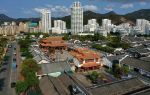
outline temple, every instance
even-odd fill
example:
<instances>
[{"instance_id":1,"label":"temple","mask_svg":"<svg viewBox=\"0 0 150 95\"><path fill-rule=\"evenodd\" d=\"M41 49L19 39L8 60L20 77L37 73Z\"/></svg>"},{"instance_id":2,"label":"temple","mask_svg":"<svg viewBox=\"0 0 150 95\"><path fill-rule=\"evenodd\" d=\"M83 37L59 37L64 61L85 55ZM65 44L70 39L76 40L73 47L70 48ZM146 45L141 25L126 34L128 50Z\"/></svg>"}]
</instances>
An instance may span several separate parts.
<instances>
[{"instance_id":1,"label":"temple","mask_svg":"<svg viewBox=\"0 0 150 95\"><path fill-rule=\"evenodd\" d=\"M102 62L101 55L91 50L84 48L78 48L71 50L70 53L73 57L74 56L73 62L74 61L76 69L76 71L85 71L99 69L100 67L101 65L102 67Z\"/></svg>"},{"instance_id":2,"label":"temple","mask_svg":"<svg viewBox=\"0 0 150 95\"><path fill-rule=\"evenodd\" d=\"M40 47L43 52L48 55L50 59L54 61L56 58L56 53L59 52L63 53L64 52L62 51L67 49L67 43L61 38L63 37L51 37L43 39L42 39L39 41Z\"/></svg>"},{"instance_id":3,"label":"temple","mask_svg":"<svg viewBox=\"0 0 150 95\"><path fill-rule=\"evenodd\" d=\"M43 50L41 51L48 52L49 49L54 49L57 50L55 49L59 50L63 50L67 49L67 45L66 42L61 38L63 37L51 37L47 38L40 40L40 48Z\"/></svg>"}]
</instances>

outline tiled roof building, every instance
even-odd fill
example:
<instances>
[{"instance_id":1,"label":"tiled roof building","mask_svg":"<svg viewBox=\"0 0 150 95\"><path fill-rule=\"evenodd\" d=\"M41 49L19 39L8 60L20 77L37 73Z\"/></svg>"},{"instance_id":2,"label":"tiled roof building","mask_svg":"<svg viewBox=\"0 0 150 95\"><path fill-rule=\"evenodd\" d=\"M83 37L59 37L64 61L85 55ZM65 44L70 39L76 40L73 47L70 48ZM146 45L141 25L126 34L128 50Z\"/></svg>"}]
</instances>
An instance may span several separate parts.
<instances>
[{"instance_id":1,"label":"tiled roof building","mask_svg":"<svg viewBox=\"0 0 150 95\"><path fill-rule=\"evenodd\" d=\"M102 63L101 55L95 52L85 48L77 48L71 51L70 52L71 55L74 56L74 59L73 59L77 70L80 70L83 71L81 70L86 71L84 70L98 69Z\"/></svg>"}]
</instances>

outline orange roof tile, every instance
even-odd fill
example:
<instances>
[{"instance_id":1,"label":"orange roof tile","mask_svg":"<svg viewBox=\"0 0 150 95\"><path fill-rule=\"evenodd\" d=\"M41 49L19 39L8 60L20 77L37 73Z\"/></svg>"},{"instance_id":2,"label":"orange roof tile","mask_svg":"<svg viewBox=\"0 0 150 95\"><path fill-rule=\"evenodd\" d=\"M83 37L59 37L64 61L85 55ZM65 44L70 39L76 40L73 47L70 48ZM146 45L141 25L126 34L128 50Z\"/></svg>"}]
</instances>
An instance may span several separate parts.
<instances>
[{"instance_id":1,"label":"orange roof tile","mask_svg":"<svg viewBox=\"0 0 150 95\"><path fill-rule=\"evenodd\" d=\"M51 43L43 44L45 43L40 43L40 45L45 46L55 47L64 46L68 46L64 43L55 43L49 44Z\"/></svg>"},{"instance_id":2,"label":"orange roof tile","mask_svg":"<svg viewBox=\"0 0 150 95\"><path fill-rule=\"evenodd\" d=\"M75 49L75 51L71 51L70 54L75 57L79 60L85 59L89 59L100 58L100 54L97 53L88 49L84 49L79 48Z\"/></svg>"},{"instance_id":3,"label":"orange roof tile","mask_svg":"<svg viewBox=\"0 0 150 95\"><path fill-rule=\"evenodd\" d=\"M83 64L82 63L82 67L86 67L85 68L89 67L100 66L100 65L95 62L88 62Z\"/></svg>"},{"instance_id":4,"label":"orange roof tile","mask_svg":"<svg viewBox=\"0 0 150 95\"><path fill-rule=\"evenodd\" d=\"M67 43L61 38L63 37L51 37L43 39L40 41L40 45L45 46L54 47L67 46Z\"/></svg>"},{"instance_id":5,"label":"orange roof tile","mask_svg":"<svg viewBox=\"0 0 150 95\"><path fill-rule=\"evenodd\" d=\"M49 37L41 40L42 42L46 42L57 41L65 41L61 38L63 37Z\"/></svg>"}]
</instances>

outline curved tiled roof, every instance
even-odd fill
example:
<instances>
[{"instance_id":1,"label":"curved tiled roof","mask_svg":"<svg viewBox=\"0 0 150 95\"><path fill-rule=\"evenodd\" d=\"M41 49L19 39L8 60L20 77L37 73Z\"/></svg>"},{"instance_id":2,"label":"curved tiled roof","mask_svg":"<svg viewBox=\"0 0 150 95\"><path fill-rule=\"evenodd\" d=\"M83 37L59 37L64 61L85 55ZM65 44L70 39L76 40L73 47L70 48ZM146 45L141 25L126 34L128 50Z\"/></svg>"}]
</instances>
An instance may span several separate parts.
<instances>
[{"instance_id":1,"label":"curved tiled roof","mask_svg":"<svg viewBox=\"0 0 150 95\"><path fill-rule=\"evenodd\" d=\"M89 67L99 66L100 65L95 62L88 62L83 64L82 63L82 67L88 68Z\"/></svg>"},{"instance_id":2,"label":"curved tiled roof","mask_svg":"<svg viewBox=\"0 0 150 95\"><path fill-rule=\"evenodd\" d=\"M41 43L39 44L43 46L56 47L60 47L63 46L61 47L65 46L66 47L67 46L66 42L61 38L63 37L51 37L43 39L38 43Z\"/></svg>"}]
</instances>

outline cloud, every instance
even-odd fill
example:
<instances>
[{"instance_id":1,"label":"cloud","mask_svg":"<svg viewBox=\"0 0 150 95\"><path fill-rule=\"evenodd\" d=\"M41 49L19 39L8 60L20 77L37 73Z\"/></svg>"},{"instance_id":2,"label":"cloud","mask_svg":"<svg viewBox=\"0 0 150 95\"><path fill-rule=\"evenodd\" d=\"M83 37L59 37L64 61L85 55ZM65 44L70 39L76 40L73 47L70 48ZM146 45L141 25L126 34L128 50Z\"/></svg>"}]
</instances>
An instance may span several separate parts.
<instances>
[{"instance_id":1,"label":"cloud","mask_svg":"<svg viewBox=\"0 0 150 95\"><path fill-rule=\"evenodd\" d=\"M26 14L32 14L33 12L29 10L24 10L23 13Z\"/></svg>"},{"instance_id":2,"label":"cloud","mask_svg":"<svg viewBox=\"0 0 150 95\"><path fill-rule=\"evenodd\" d=\"M6 13L7 11L8 10L2 9L0 9L0 13Z\"/></svg>"},{"instance_id":3,"label":"cloud","mask_svg":"<svg viewBox=\"0 0 150 95\"><path fill-rule=\"evenodd\" d=\"M37 12L42 12L43 9L48 9L46 8L34 8L33 10Z\"/></svg>"},{"instance_id":4,"label":"cloud","mask_svg":"<svg viewBox=\"0 0 150 95\"><path fill-rule=\"evenodd\" d=\"M122 5L121 4L121 8L125 9L132 8L135 6L131 3L127 3Z\"/></svg>"},{"instance_id":5,"label":"cloud","mask_svg":"<svg viewBox=\"0 0 150 95\"><path fill-rule=\"evenodd\" d=\"M52 14L56 15L57 16L63 16L71 14L70 13L70 8L69 8L65 6L58 5L54 6L52 5L47 6L51 9Z\"/></svg>"},{"instance_id":6,"label":"cloud","mask_svg":"<svg viewBox=\"0 0 150 95\"><path fill-rule=\"evenodd\" d=\"M146 5L146 2L142 1L141 0L140 5Z\"/></svg>"},{"instance_id":7,"label":"cloud","mask_svg":"<svg viewBox=\"0 0 150 95\"><path fill-rule=\"evenodd\" d=\"M55 5L56 6L52 5L46 5L46 7L42 8L34 8L33 10L37 12L41 12L43 9L47 9L51 10L52 14L52 16L57 16L57 17L69 15L70 13L70 8L66 7L67 6Z\"/></svg>"},{"instance_id":8,"label":"cloud","mask_svg":"<svg viewBox=\"0 0 150 95\"><path fill-rule=\"evenodd\" d=\"M37 12L41 12L43 8L44 9L50 9L52 13L52 16L58 16L56 17L66 16L71 14L71 6L68 7L63 5L54 5L46 4L48 5L44 5L46 6L42 8L40 7L34 8L33 10ZM83 6L84 11L85 10L96 11L98 10L98 7L94 5L87 5Z\"/></svg>"},{"instance_id":9,"label":"cloud","mask_svg":"<svg viewBox=\"0 0 150 95\"><path fill-rule=\"evenodd\" d=\"M150 0L97 0L97 1L108 1L108 2L117 2L117 3L132 3L132 2L141 2L141 1L144 1L144 2L150 2ZM90 0L91 1L91 0ZM94 1L94 0L93 1ZM95 0L96 1L96 0Z\"/></svg>"},{"instance_id":10,"label":"cloud","mask_svg":"<svg viewBox=\"0 0 150 95\"><path fill-rule=\"evenodd\" d=\"M113 7L111 6L106 6L104 9L104 10L109 11L113 11Z\"/></svg>"},{"instance_id":11,"label":"cloud","mask_svg":"<svg viewBox=\"0 0 150 95\"><path fill-rule=\"evenodd\" d=\"M82 7L84 8L84 10L97 11L98 9L98 7L94 5L86 5Z\"/></svg>"}]
</instances>

